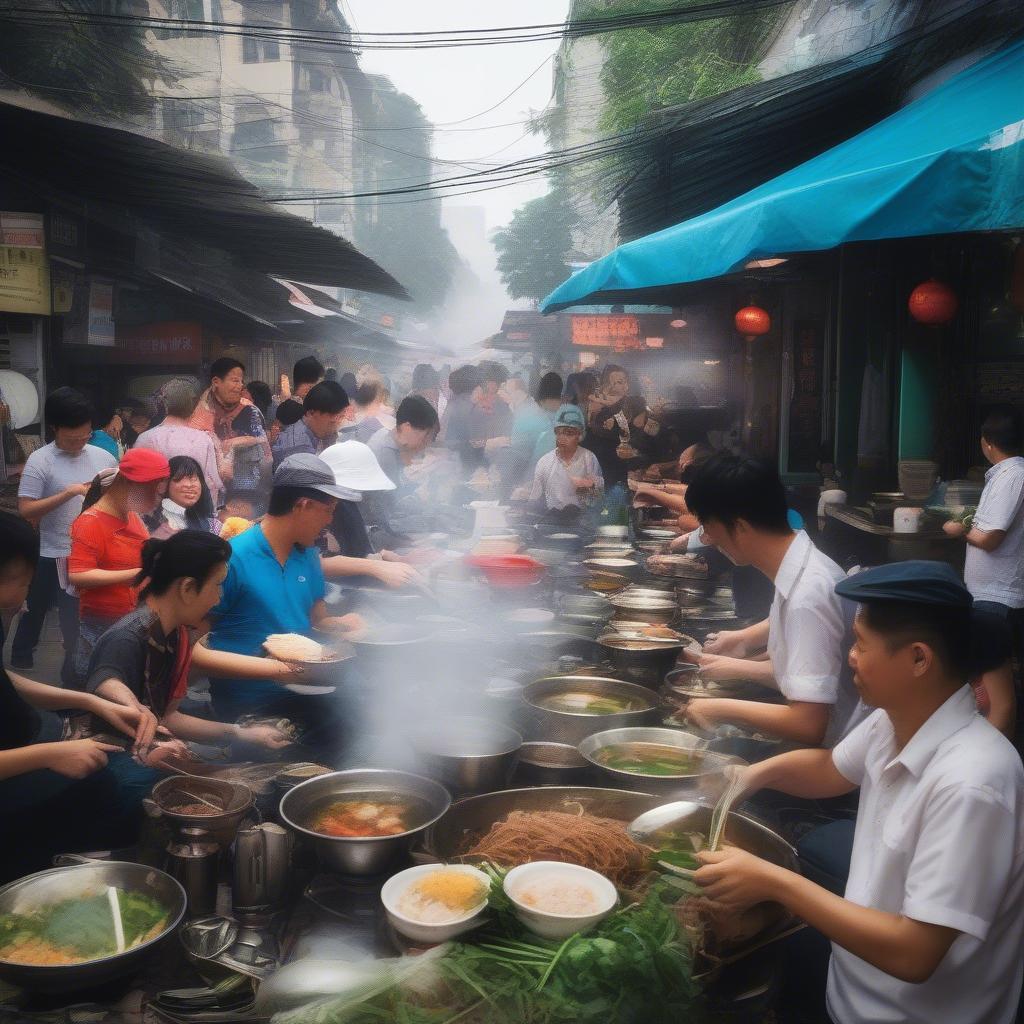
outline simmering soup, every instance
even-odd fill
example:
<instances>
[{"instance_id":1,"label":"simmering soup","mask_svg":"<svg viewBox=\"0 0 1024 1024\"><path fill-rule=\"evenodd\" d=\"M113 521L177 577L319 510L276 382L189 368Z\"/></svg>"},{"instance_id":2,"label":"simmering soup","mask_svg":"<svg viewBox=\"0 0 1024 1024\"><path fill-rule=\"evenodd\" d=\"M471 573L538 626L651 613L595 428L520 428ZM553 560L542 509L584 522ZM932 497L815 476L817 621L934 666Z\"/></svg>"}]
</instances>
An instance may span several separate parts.
<instances>
[{"instance_id":1,"label":"simmering soup","mask_svg":"<svg viewBox=\"0 0 1024 1024\"><path fill-rule=\"evenodd\" d=\"M607 694L598 694L583 692L565 692L546 696L537 700L537 705L545 710L584 715L607 715L648 710L652 706L640 698Z\"/></svg>"},{"instance_id":2,"label":"simmering soup","mask_svg":"<svg viewBox=\"0 0 1024 1024\"><path fill-rule=\"evenodd\" d=\"M598 750L593 756L599 764L617 770L641 775L664 776L683 776L695 774L701 768L702 756L698 751L682 749L670 745L651 742L628 742L609 745Z\"/></svg>"},{"instance_id":3,"label":"simmering soup","mask_svg":"<svg viewBox=\"0 0 1024 1024\"><path fill-rule=\"evenodd\" d=\"M309 817L307 828L326 836L346 838L374 838L398 835L422 824L429 816L425 803L412 797L370 793L360 793L357 797L335 798L317 808Z\"/></svg>"}]
</instances>

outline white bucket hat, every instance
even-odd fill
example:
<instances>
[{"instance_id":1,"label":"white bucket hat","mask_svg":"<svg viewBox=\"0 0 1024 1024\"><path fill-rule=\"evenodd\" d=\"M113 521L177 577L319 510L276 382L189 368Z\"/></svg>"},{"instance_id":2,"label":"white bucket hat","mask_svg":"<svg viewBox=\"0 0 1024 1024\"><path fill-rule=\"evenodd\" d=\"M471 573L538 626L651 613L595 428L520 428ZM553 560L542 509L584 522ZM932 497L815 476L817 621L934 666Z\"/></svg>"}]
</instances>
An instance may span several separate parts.
<instances>
[{"instance_id":1,"label":"white bucket hat","mask_svg":"<svg viewBox=\"0 0 1024 1024\"><path fill-rule=\"evenodd\" d=\"M354 440L348 440L331 445L322 452L320 457L330 468L334 474L337 485L352 496L346 495L350 500L356 501L360 500L363 492L391 490L395 489L395 485L381 468L372 450L364 443Z\"/></svg>"}]
</instances>

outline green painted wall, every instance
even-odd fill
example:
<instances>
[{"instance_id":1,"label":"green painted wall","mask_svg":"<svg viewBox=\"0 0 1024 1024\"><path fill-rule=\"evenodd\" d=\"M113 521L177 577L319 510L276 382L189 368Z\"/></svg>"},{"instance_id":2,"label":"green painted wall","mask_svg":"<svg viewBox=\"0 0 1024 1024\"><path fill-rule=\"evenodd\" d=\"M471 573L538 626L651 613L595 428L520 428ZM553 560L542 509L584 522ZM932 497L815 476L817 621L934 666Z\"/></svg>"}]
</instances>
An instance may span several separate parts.
<instances>
[{"instance_id":1,"label":"green painted wall","mask_svg":"<svg viewBox=\"0 0 1024 1024\"><path fill-rule=\"evenodd\" d=\"M899 459L932 459L935 453L935 404L940 384L938 362L935 356L934 345L929 345L926 339L908 338L902 351L899 422Z\"/></svg>"}]
</instances>

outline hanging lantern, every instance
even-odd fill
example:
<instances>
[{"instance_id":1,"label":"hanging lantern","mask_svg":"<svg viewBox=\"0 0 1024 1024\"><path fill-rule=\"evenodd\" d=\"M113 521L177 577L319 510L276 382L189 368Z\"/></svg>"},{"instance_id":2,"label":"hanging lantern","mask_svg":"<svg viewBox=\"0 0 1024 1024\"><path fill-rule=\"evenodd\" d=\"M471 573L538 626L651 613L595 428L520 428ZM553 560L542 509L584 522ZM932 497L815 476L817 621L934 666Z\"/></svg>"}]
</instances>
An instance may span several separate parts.
<instances>
[{"instance_id":1,"label":"hanging lantern","mask_svg":"<svg viewBox=\"0 0 1024 1024\"><path fill-rule=\"evenodd\" d=\"M737 331L750 341L757 337L767 334L771 329L771 318L768 312L759 307L751 305L740 309L735 315L734 322Z\"/></svg>"},{"instance_id":2,"label":"hanging lantern","mask_svg":"<svg viewBox=\"0 0 1024 1024\"><path fill-rule=\"evenodd\" d=\"M908 302L908 308L912 317L920 323L933 326L946 324L955 317L958 307L958 296L948 285L933 279L921 283L911 292Z\"/></svg>"}]
</instances>

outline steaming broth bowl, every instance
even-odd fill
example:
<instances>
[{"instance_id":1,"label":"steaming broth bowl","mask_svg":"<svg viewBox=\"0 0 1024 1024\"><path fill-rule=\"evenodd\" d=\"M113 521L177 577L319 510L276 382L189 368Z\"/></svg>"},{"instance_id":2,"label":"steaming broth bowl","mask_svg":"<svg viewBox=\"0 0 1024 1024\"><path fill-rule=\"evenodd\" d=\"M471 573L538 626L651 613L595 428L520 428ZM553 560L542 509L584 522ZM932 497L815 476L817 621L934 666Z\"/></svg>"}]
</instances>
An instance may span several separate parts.
<instances>
[{"instance_id":1,"label":"steaming broth bowl","mask_svg":"<svg viewBox=\"0 0 1024 1024\"><path fill-rule=\"evenodd\" d=\"M727 784L724 769L730 764L747 764L742 759L714 753L706 749L705 743L691 733L667 728L626 728L610 730L592 735L579 744L579 752L594 768L604 784L679 799L699 800L712 803L718 799ZM639 751L649 751L653 757L659 748L669 748L692 763L678 774L666 775L648 774L641 770L634 771L617 768L605 763L605 756L613 750L635 748Z\"/></svg>"},{"instance_id":2,"label":"steaming broth bowl","mask_svg":"<svg viewBox=\"0 0 1024 1024\"><path fill-rule=\"evenodd\" d=\"M431 779L405 772L381 769L353 769L320 776L296 786L282 797L279 810L281 820L301 840L310 844L325 868L349 875L373 875L381 873L406 854L422 833L444 815L451 804L451 797L447 789ZM383 793L396 800L406 795L414 805L422 810L416 823L400 834L391 836L341 837L326 835L309 828L312 816L333 798L354 800L379 798Z\"/></svg>"},{"instance_id":3,"label":"steaming broth bowl","mask_svg":"<svg viewBox=\"0 0 1024 1024\"><path fill-rule=\"evenodd\" d=\"M577 745L593 733L631 726L654 726L659 720L658 698L650 689L628 682L592 676L555 676L536 680L523 690L524 709L522 714L523 730L529 739ZM570 706L560 706L559 696L582 694L624 703L623 709L607 713L594 711L586 708L574 712Z\"/></svg>"}]
</instances>

